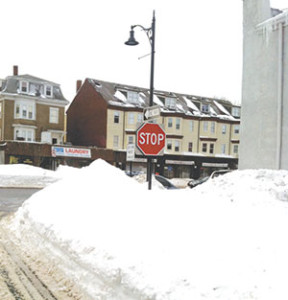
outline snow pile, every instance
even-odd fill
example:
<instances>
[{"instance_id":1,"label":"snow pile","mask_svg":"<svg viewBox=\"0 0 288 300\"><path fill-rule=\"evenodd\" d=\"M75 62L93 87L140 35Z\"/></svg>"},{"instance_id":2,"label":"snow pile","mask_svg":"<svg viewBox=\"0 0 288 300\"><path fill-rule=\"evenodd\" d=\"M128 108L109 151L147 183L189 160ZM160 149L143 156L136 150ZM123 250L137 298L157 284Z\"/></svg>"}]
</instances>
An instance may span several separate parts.
<instances>
[{"instance_id":1,"label":"snow pile","mask_svg":"<svg viewBox=\"0 0 288 300\"><path fill-rule=\"evenodd\" d=\"M55 182L61 178L61 174L53 171L40 168L28 165L22 164L16 164L14 165L0 165L0 187L8 187L6 188L15 187L21 187L40 188L44 187L50 184Z\"/></svg>"},{"instance_id":2,"label":"snow pile","mask_svg":"<svg viewBox=\"0 0 288 300\"><path fill-rule=\"evenodd\" d=\"M287 188L288 184L288 171L236 171L214 179L194 189L176 190L156 190L148 191L146 185L142 185L119 170L99 160L89 166L75 172L31 197L18 211L10 226L10 230L17 234L22 245L37 255L39 244L44 253L49 253L52 263L60 267L81 286L86 295L86 299L127 300L138 299L170 300L215 299L231 300L242 299L288 299L288 288L286 282L288 275L288 244L287 240L288 216Z\"/></svg>"},{"instance_id":3,"label":"snow pile","mask_svg":"<svg viewBox=\"0 0 288 300\"><path fill-rule=\"evenodd\" d=\"M197 191L207 194L207 190L213 189L213 194L219 198L224 197L225 200L229 199L232 201L247 201L251 202L251 198L253 199L253 203L260 201L261 205L265 202L266 198L270 199L271 197L282 201L288 201L288 172L283 170L278 171L264 170L250 170L246 171L236 171L220 176L208 181L205 185L201 185L197 186ZM247 194L247 198L242 199L244 194Z\"/></svg>"}]
</instances>

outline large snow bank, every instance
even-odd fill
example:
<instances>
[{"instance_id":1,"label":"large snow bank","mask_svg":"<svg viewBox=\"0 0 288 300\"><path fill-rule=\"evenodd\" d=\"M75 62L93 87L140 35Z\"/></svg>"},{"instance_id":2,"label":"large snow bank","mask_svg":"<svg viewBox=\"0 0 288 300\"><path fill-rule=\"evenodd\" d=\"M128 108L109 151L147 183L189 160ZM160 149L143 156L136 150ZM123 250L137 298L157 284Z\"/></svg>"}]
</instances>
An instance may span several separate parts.
<instances>
[{"instance_id":1,"label":"large snow bank","mask_svg":"<svg viewBox=\"0 0 288 300\"><path fill-rule=\"evenodd\" d=\"M40 168L28 165L22 164L17 164L13 165L0 165L0 187L10 188L11 187L20 187L41 188L46 186L57 181L61 178L62 173L58 173L53 171Z\"/></svg>"},{"instance_id":2,"label":"large snow bank","mask_svg":"<svg viewBox=\"0 0 288 300\"><path fill-rule=\"evenodd\" d=\"M210 181L194 189L176 190L156 190L148 191L146 185L141 185L118 170L102 161L98 160L88 167L79 170L32 196L17 213L10 226L11 230L18 235L22 247L26 247L32 253L40 246L67 275L76 281L91 299L121 300L138 299L170 300L215 299L231 300L236 299L288 299L288 289L286 279L288 275L288 244L287 239L288 217L287 202L288 171L236 171Z\"/></svg>"}]
</instances>

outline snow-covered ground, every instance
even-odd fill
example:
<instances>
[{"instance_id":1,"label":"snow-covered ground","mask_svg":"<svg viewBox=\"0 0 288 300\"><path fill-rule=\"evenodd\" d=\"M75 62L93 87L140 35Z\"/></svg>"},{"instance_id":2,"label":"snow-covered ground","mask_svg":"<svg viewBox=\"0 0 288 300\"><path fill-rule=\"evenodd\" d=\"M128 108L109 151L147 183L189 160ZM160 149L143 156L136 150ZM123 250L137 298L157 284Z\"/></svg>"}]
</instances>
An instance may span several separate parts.
<instances>
[{"instance_id":1,"label":"snow-covered ground","mask_svg":"<svg viewBox=\"0 0 288 300\"><path fill-rule=\"evenodd\" d=\"M0 188L3 187L7 188L20 187L41 188L46 186L57 181L62 178L63 174L63 167L60 168L58 172L43 169L28 165L22 164L14 164L12 165L0 165Z\"/></svg>"},{"instance_id":2,"label":"snow-covered ground","mask_svg":"<svg viewBox=\"0 0 288 300\"><path fill-rule=\"evenodd\" d=\"M209 181L194 189L162 190L155 186L148 192L146 184L141 184L102 160L97 160L88 167L80 169L62 167L49 177L57 178L56 182L49 185L26 201L6 226L19 238L18 242L33 255L41 251L48 254L53 264L57 265L85 291L86 299L103 300L149 300L235 299L288 300L288 243L287 239L288 217L288 171L255 170L235 171ZM0 165L0 179L5 176Z\"/></svg>"}]
</instances>

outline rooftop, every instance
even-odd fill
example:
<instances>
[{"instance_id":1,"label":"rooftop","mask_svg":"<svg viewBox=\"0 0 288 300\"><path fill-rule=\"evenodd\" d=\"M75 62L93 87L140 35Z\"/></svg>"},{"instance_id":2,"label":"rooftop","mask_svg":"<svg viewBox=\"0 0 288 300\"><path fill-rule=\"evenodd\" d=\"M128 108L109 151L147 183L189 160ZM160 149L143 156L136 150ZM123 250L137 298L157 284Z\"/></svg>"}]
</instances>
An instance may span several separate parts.
<instances>
[{"instance_id":1,"label":"rooftop","mask_svg":"<svg viewBox=\"0 0 288 300\"><path fill-rule=\"evenodd\" d=\"M220 99L184 94L160 90L154 90L153 101L153 105L159 106L162 114L180 113L188 116L209 117L214 117L229 120L239 120L241 114L235 113L235 109L240 109L240 106L234 105L229 101ZM110 82L93 79L88 79L88 81L98 93L100 93L110 106L116 107L142 109L149 106L150 89Z\"/></svg>"},{"instance_id":2,"label":"rooftop","mask_svg":"<svg viewBox=\"0 0 288 300\"><path fill-rule=\"evenodd\" d=\"M0 84L0 94L5 95L20 95L38 98L39 99L55 100L65 102L68 104L68 102L63 95L59 84L46 80L33 76L27 74L23 75L15 75L6 77L6 79L2 80L2 84Z\"/></svg>"}]
</instances>

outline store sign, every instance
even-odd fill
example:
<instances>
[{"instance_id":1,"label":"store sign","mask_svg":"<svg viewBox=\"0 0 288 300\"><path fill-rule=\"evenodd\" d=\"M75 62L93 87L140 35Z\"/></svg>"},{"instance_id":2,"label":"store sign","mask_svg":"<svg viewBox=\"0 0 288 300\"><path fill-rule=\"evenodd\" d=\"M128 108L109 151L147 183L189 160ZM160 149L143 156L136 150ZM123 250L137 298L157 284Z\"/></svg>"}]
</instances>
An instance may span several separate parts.
<instances>
[{"instance_id":1,"label":"store sign","mask_svg":"<svg viewBox=\"0 0 288 300\"><path fill-rule=\"evenodd\" d=\"M91 150L89 149L78 148L66 147L62 147L52 146L52 156L55 157L59 156L70 157L90 158L91 158Z\"/></svg>"}]
</instances>

